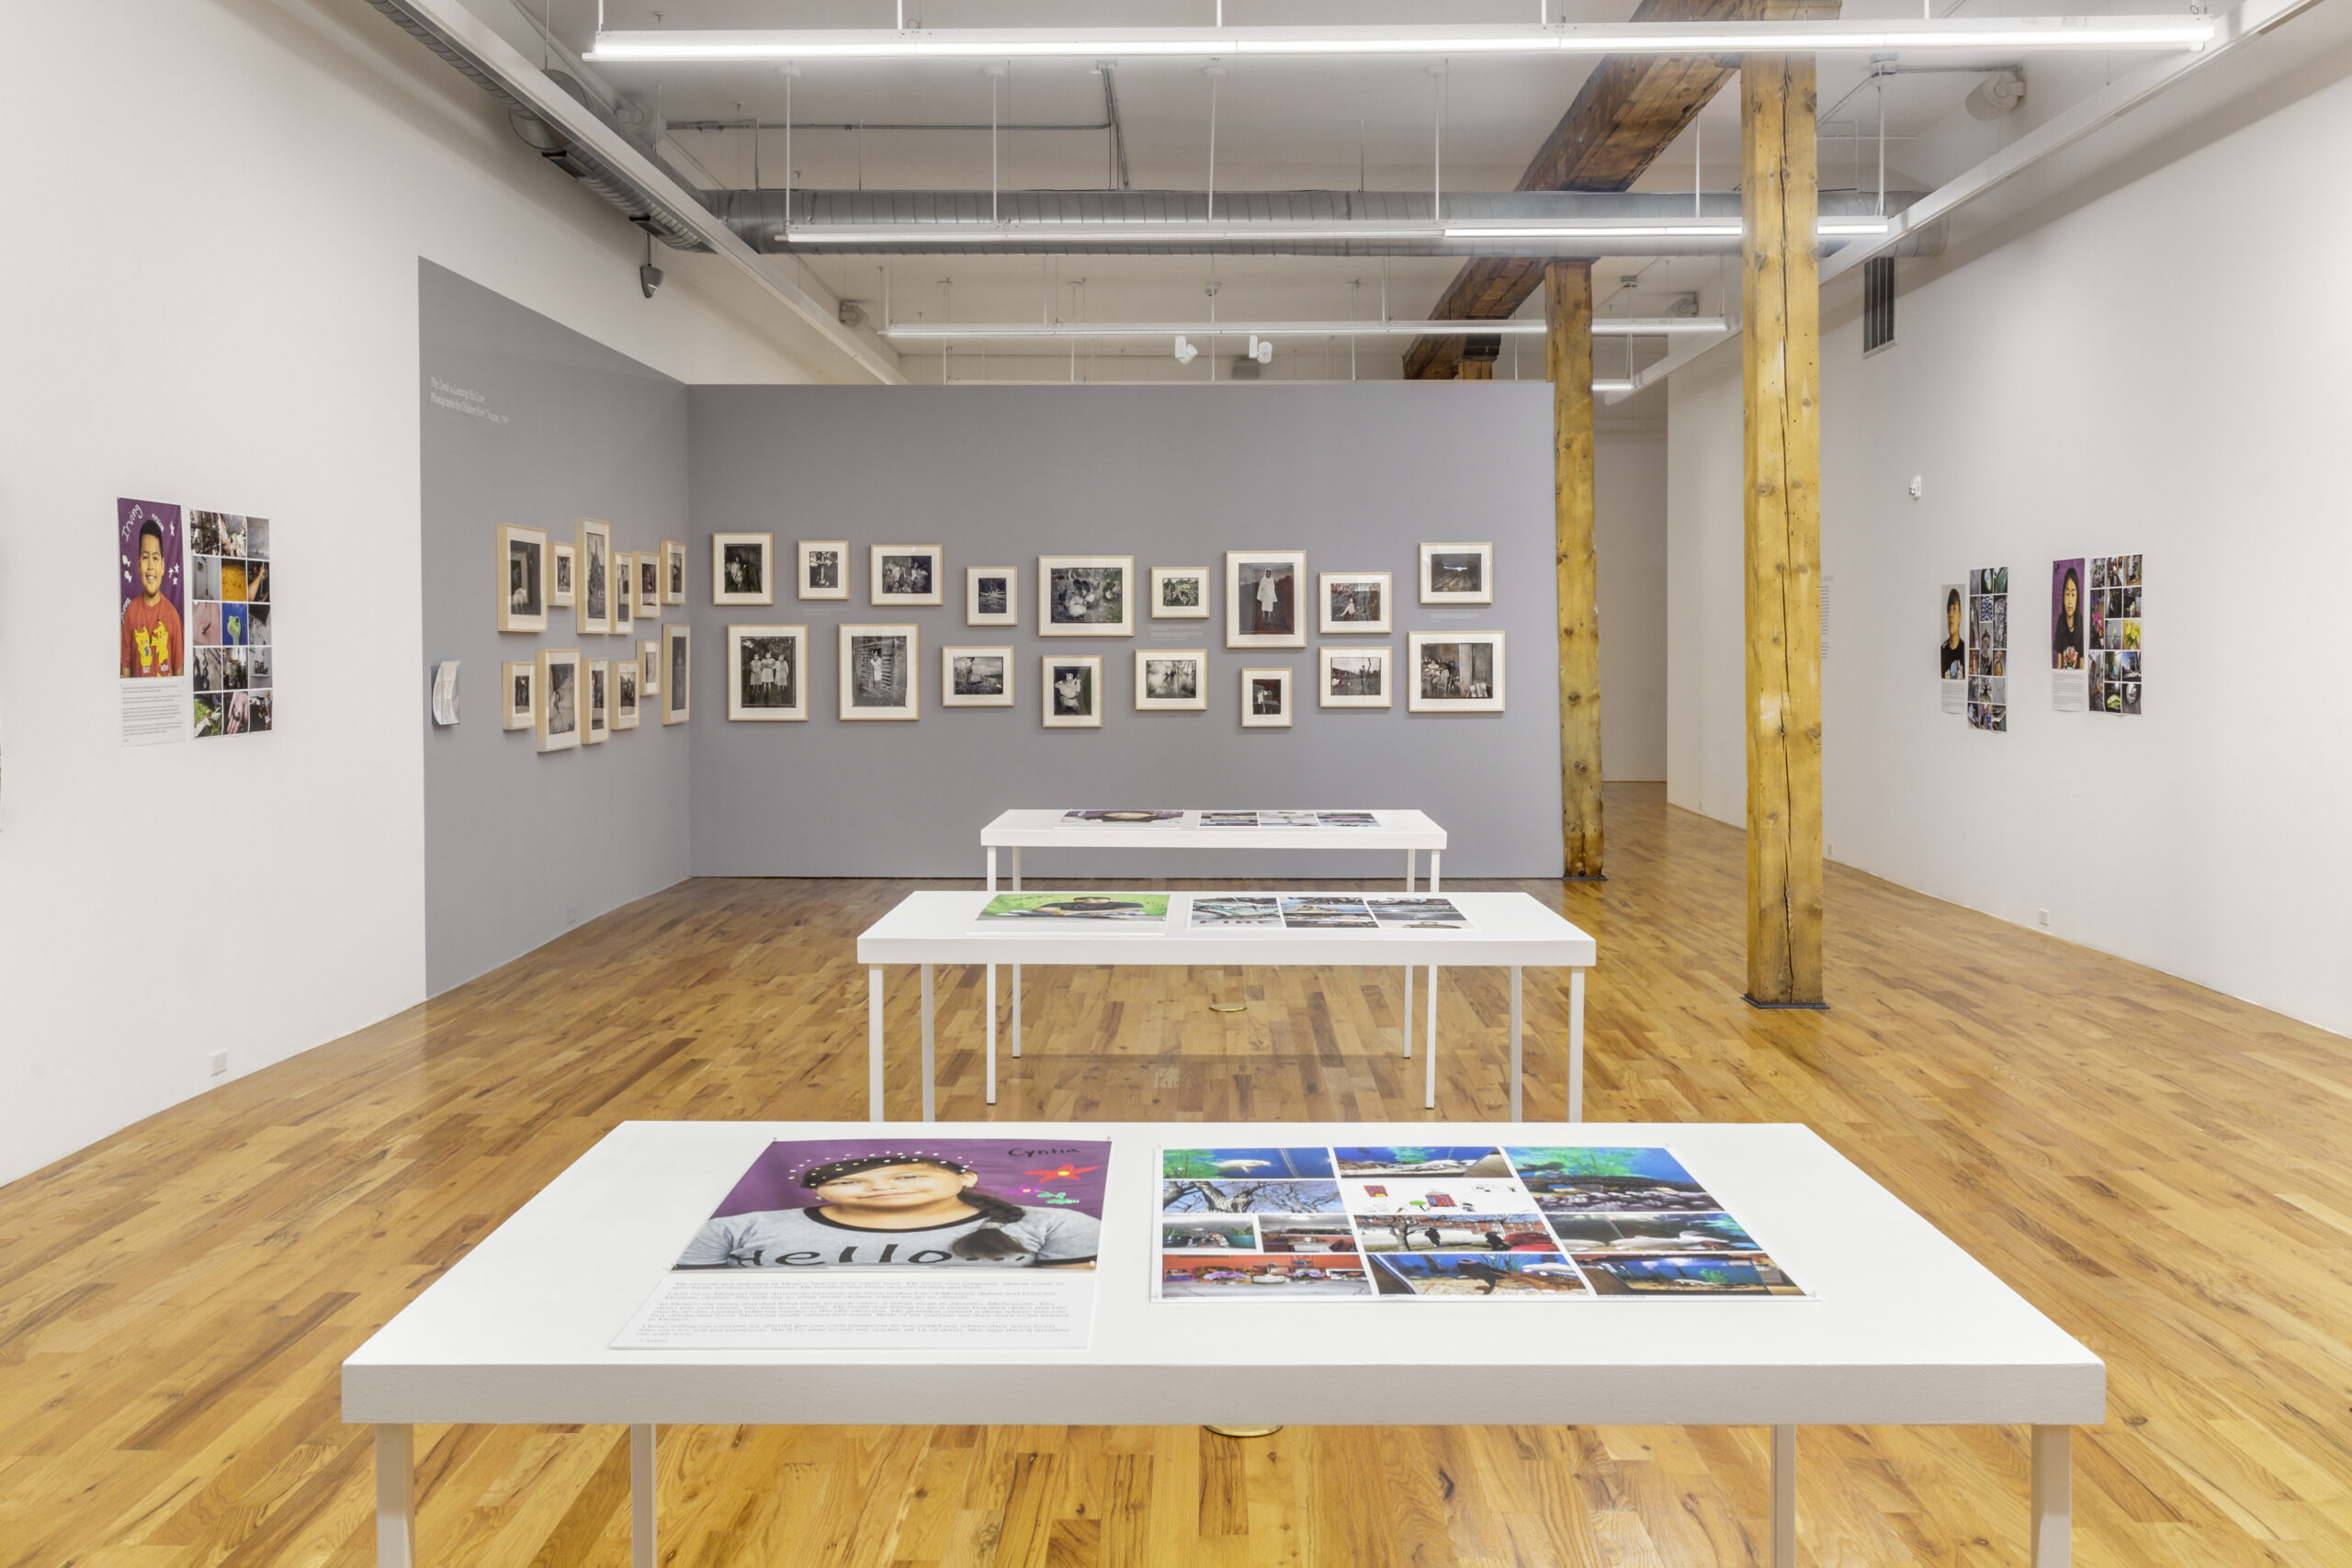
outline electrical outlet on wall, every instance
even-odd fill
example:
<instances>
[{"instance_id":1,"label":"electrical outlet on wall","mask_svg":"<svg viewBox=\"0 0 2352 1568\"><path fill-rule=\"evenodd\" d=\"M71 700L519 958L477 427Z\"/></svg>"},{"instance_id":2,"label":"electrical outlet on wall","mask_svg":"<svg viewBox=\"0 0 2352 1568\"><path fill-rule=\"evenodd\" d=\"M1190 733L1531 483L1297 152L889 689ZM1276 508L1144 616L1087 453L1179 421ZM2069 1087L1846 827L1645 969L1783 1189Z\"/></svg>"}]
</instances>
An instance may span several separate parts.
<instances>
[{"instance_id":1,"label":"electrical outlet on wall","mask_svg":"<svg viewBox=\"0 0 2352 1568\"><path fill-rule=\"evenodd\" d=\"M2046 908L2038 909L2038 924L2046 930L2050 925L2050 911Z\"/></svg>"},{"instance_id":2,"label":"electrical outlet on wall","mask_svg":"<svg viewBox=\"0 0 2352 1568\"><path fill-rule=\"evenodd\" d=\"M228 1051L224 1050L216 1050L209 1054L209 1075L213 1077L225 1076L229 1069Z\"/></svg>"},{"instance_id":3,"label":"electrical outlet on wall","mask_svg":"<svg viewBox=\"0 0 2352 1568\"><path fill-rule=\"evenodd\" d=\"M565 907L564 922L567 929L578 924L582 917L582 904L578 898L568 900Z\"/></svg>"}]
</instances>

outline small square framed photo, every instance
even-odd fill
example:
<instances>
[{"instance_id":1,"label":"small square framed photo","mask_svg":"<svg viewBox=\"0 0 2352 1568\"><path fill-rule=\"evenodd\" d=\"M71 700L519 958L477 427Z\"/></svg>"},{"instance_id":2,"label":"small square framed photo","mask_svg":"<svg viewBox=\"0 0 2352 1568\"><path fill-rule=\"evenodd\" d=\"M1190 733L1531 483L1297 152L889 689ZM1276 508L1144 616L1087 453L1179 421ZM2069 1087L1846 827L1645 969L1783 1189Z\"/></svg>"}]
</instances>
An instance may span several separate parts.
<instances>
[{"instance_id":1,"label":"small square framed photo","mask_svg":"<svg viewBox=\"0 0 2352 1568\"><path fill-rule=\"evenodd\" d=\"M614 660L612 668L614 707L612 728L616 731L636 729L639 726L641 705L639 664L633 657Z\"/></svg>"},{"instance_id":2,"label":"small square framed photo","mask_svg":"<svg viewBox=\"0 0 2352 1568\"><path fill-rule=\"evenodd\" d=\"M711 537L714 605L771 605L774 602L772 566L774 535L767 533L715 533Z\"/></svg>"},{"instance_id":3,"label":"small square framed photo","mask_svg":"<svg viewBox=\"0 0 2352 1568\"><path fill-rule=\"evenodd\" d=\"M1102 661L1099 656L1065 657L1047 655L1042 658L1042 721L1046 728L1100 728L1102 724Z\"/></svg>"},{"instance_id":4,"label":"small square framed photo","mask_svg":"<svg viewBox=\"0 0 2352 1568\"><path fill-rule=\"evenodd\" d=\"M1264 648L1300 648L1305 646L1304 551L1228 551L1226 561L1226 591L1227 605L1227 647L1236 649Z\"/></svg>"},{"instance_id":5,"label":"small square framed photo","mask_svg":"<svg viewBox=\"0 0 2352 1568\"><path fill-rule=\"evenodd\" d=\"M1209 570L1205 568L1193 569L1153 568L1150 576L1151 613L1152 618L1207 618L1210 615Z\"/></svg>"},{"instance_id":6,"label":"small square framed photo","mask_svg":"<svg viewBox=\"0 0 2352 1568\"><path fill-rule=\"evenodd\" d=\"M547 537L543 529L502 525L497 528L499 601L498 629L502 632L538 633L546 631L546 573Z\"/></svg>"},{"instance_id":7,"label":"small square framed photo","mask_svg":"<svg viewBox=\"0 0 2352 1568\"><path fill-rule=\"evenodd\" d=\"M574 749L580 744L582 723L582 660L578 649L542 649L537 656L536 684L539 700L535 721L537 750L542 753Z\"/></svg>"},{"instance_id":8,"label":"small square framed photo","mask_svg":"<svg viewBox=\"0 0 2352 1568\"><path fill-rule=\"evenodd\" d=\"M845 540L820 541L802 540L797 543L797 594L801 600L847 600L849 593L847 575L848 546Z\"/></svg>"},{"instance_id":9,"label":"small square framed photo","mask_svg":"<svg viewBox=\"0 0 2352 1568\"><path fill-rule=\"evenodd\" d=\"M729 721L797 721L808 719L808 628L804 626L728 626Z\"/></svg>"},{"instance_id":10,"label":"small square framed photo","mask_svg":"<svg viewBox=\"0 0 2352 1568\"><path fill-rule=\"evenodd\" d=\"M614 582L609 524L585 518L579 523L578 560L579 581L575 607L576 629L580 635L609 635L612 627Z\"/></svg>"},{"instance_id":11,"label":"small square framed photo","mask_svg":"<svg viewBox=\"0 0 2352 1568\"><path fill-rule=\"evenodd\" d=\"M537 718L537 665L535 661L508 661L503 664L502 683L504 729L512 731L534 728Z\"/></svg>"},{"instance_id":12,"label":"small square framed photo","mask_svg":"<svg viewBox=\"0 0 2352 1568\"><path fill-rule=\"evenodd\" d=\"M1038 560L1038 636L1043 637L1130 637L1134 635L1132 591L1135 566L1131 556L1039 556Z\"/></svg>"},{"instance_id":13,"label":"small square framed photo","mask_svg":"<svg viewBox=\"0 0 2352 1568\"><path fill-rule=\"evenodd\" d=\"M547 602L550 608L571 608L575 606L576 545L569 542L551 542L548 548Z\"/></svg>"},{"instance_id":14,"label":"small square framed photo","mask_svg":"<svg viewBox=\"0 0 2352 1568\"><path fill-rule=\"evenodd\" d=\"M1241 673L1241 721L1244 728L1289 728L1293 722L1293 671L1287 668L1242 669Z\"/></svg>"},{"instance_id":15,"label":"small square framed photo","mask_svg":"<svg viewBox=\"0 0 2352 1568\"><path fill-rule=\"evenodd\" d=\"M663 657L662 676L662 722L665 726L688 722L690 716L691 626L684 623L665 623L662 628Z\"/></svg>"},{"instance_id":16,"label":"small square framed photo","mask_svg":"<svg viewBox=\"0 0 2352 1568\"><path fill-rule=\"evenodd\" d=\"M1505 685L1504 634L1500 632L1433 633L1408 634L1409 712L1459 713L1504 711Z\"/></svg>"},{"instance_id":17,"label":"small square framed photo","mask_svg":"<svg viewBox=\"0 0 2352 1568\"><path fill-rule=\"evenodd\" d=\"M919 717L920 686L916 664L919 649L919 628L912 625L843 625L839 627L839 716L843 720L913 720Z\"/></svg>"},{"instance_id":18,"label":"small square framed photo","mask_svg":"<svg viewBox=\"0 0 2352 1568\"><path fill-rule=\"evenodd\" d=\"M662 567L661 555L656 552L643 552L637 555L636 590L631 597L637 618L658 618L660 606L662 602Z\"/></svg>"},{"instance_id":19,"label":"small square framed photo","mask_svg":"<svg viewBox=\"0 0 2352 1568\"><path fill-rule=\"evenodd\" d=\"M1419 546L1419 602L1423 604L1488 604L1492 603L1492 543L1424 543Z\"/></svg>"},{"instance_id":20,"label":"small square framed photo","mask_svg":"<svg viewBox=\"0 0 2352 1568\"><path fill-rule=\"evenodd\" d=\"M682 605L687 603L686 591L687 551L684 542L665 540L660 546L660 603L664 605Z\"/></svg>"},{"instance_id":21,"label":"small square framed photo","mask_svg":"<svg viewBox=\"0 0 2352 1568\"><path fill-rule=\"evenodd\" d=\"M611 726L612 682L609 660L586 660L584 666L584 722L582 727L581 743L584 745L599 744L606 740Z\"/></svg>"},{"instance_id":22,"label":"small square framed photo","mask_svg":"<svg viewBox=\"0 0 2352 1568\"><path fill-rule=\"evenodd\" d=\"M938 546L883 546L871 547L869 591L871 604L877 607L932 606L944 604L944 548Z\"/></svg>"},{"instance_id":23,"label":"small square framed photo","mask_svg":"<svg viewBox=\"0 0 2352 1568\"><path fill-rule=\"evenodd\" d=\"M1137 649L1135 652L1135 709L1139 712L1189 712L1206 711L1206 649Z\"/></svg>"},{"instance_id":24,"label":"small square framed photo","mask_svg":"<svg viewBox=\"0 0 2352 1568\"><path fill-rule=\"evenodd\" d=\"M1388 708L1393 705L1390 683L1391 647L1324 647L1318 650L1318 704L1332 708Z\"/></svg>"},{"instance_id":25,"label":"small square framed photo","mask_svg":"<svg viewBox=\"0 0 2352 1568\"><path fill-rule=\"evenodd\" d=\"M942 648L942 705L949 707L1008 707L1014 705L1013 649L1009 647L948 647Z\"/></svg>"},{"instance_id":26,"label":"small square framed photo","mask_svg":"<svg viewBox=\"0 0 2352 1568\"><path fill-rule=\"evenodd\" d=\"M975 567L967 569L967 624L972 626L1017 626L1017 570L1009 567L996 568Z\"/></svg>"},{"instance_id":27,"label":"small square framed photo","mask_svg":"<svg viewBox=\"0 0 2352 1568\"><path fill-rule=\"evenodd\" d=\"M1350 573L1326 573L1318 575L1319 631L1325 634L1369 633L1386 634L1391 631L1391 574L1386 572Z\"/></svg>"},{"instance_id":28,"label":"small square framed photo","mask_svg":"<svg viewBox=\"0 0 2352 1568\"><path fill-rule=\"evenodd\" d=\"M657 626L654 638L639 641L638 645L638 660L640 670L640 692L642 696L649 698L659 694L662 689L661 673L662 660L660 630Z\"/></svg>"},{"instance_id":29,"label":"small square framed photo","mask_svg":"<svg viewBox=\"0 0 2352 1568\"><path fill-rule=\"evenodd\" d=\"M630 636L634 628L638 558L634 553L616 552L614 556L613 630L614 635Z\"/></svg>"}]
</instances>

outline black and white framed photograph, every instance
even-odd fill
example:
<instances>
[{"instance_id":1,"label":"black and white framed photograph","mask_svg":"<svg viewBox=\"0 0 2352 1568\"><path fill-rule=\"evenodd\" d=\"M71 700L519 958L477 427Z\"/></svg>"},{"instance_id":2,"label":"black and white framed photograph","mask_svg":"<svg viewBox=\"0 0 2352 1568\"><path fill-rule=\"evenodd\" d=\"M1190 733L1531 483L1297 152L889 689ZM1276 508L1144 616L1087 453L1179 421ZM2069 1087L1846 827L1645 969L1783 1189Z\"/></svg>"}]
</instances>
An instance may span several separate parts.
<instances>
[{"instance_id":1,"label":"black and white framed photograph","mask_svg":"<svg viewBox=\"0 0 2352 1568\"><path fill-rule=\"evenodd\" d=\"M613 618L612 630L615 635L631 636L634 629L638 556L628 552L615 552L613 556Z\"/></svg>"},{"instance_id":2,"label":"black and white framed photograph","mask_svg":"<svg viewBox=\"0 0 2352 1568\"><path fill-rule=\"evenodd\" d=\"M666 540L662 542L660 549L660 603L664 605L682 605L687 603L686 589L686 547L684 542Z\"/></svg>"},{"instance_id":3,"label":"black and white framed photograph","mask_svg":"<svg viewBox=\"0 0 2352 1568\"><path fill-rule=\"evenodd\" d=\"M848 546L846 540L802 540L797 543L797 594L801 600L846 600L849 596L848 575Z\"/></svg>"},{"instance_id":4,"label":"black and white framed photograph","mask_svg":"<svg viewBox=\"0 0 2352 1568\"><path fill-rule=\"evenodd\" d=\"M654 638L640 640L638 644L640 695L648 699L659 694L662 688L660 677L662 663L661 639L656 626Z\"/></svg>"},{"instance_id":5,"label":"black and white framed photograph","mask_svg":"<svg viewBox=\"0 0 2352 1568\"><path fill-rule=\"evenodd\" d=\"M919 716L918 627L912 625L843 625L839 627L839 716L844 720L913 720Z\"/></svg>"},{"instance_id":6,"label":"black and white framed photograph","mask_svg":"<svg viewBox=\"0 0 2352 1568\"><path fill-rule=\"evenodd\" d=\"M1241 721L1244 728L1289 728L1293 722L1293 671L1287 668L1261 668L1241 670Z\"/></svg>"},{"instance_id":7,"label":"black and white framed photograph","mask_svg":"<svg viewBox=\"0 0 2352 1568\"><path fill-rule=\"evenodd\" d=\"M637 554L636 591L633 596L633 604L638 618L658 618L662 597L662 570L661 556L654 551Z\"/></svg>"},{"instance_id":8,"label":"black and white framed photograph","mask_svg":"<svg viewBox=\"0 0 2352 1568\"><path fill-rule=\"evenodd\" d=\"M1390 685L1391 649L1387 646L1325 648L1318 649L1318 705L1332 708L1388 708L1393 705Z\"/></svg>"},{"instance_id":9,"label":"black and white framed photograph","mask_svg":"<svg viewBox=\"0 0 2352 1568\"><path fill-rule=\"evenodd\" d=\"M534 661L504 661L502 671L503 728L510 731L533 728L537 720L537 662Z\"/></svg>"},{"instance_id":10,"label":"black and white framed photograph","mask_svg":"<svg viewBox=\"0 0 2352 1568\"><path fill-rule=\"evenodd\" d=\"M1492 603L1492 543L1424 543L1419 546L1419 602L1424 604L1488 604Z\"/></svg>"},{"instance_id":11,"label":"black and white framed photograph","mask_svg":"<svg viewBox=\"0 0 2352 1568\"><path fill-rule=\"evenodd\" d=\"M1010 647L943 647L942 651L942 705L951 707L1009 707L1014 704L1013 649Z\"/></svg>"},{"instance_id":12,"label":"black and white framed photograph","mask_svg":"<svg viewBox=\"0 0 2352 1568\"><path fill-rule=\"evenodd\" d=\"M714 605L770 605L775 602L772 575L774 535L769 533L715 533L711 538Z\"/></svg>"},{"instance_id":13,"label":"black and white framed photograph","mask_svg":"<svg viewBox=\"0 0 2352 1568\"><path fill-rule=\"evenodd\" d=\"M573 749L580 745L582 660L578 649L542 649L537 656L536 683L539 699L536 720L537 750L542 753Z\"/></svg>"},{"instance_id":14,"label":"black and white framed photograph","mask_svg":"<svg viewBox=\"0 0 2352 1568\"><path fill-rule=\"evenodd\" d=\"M1306 640L1304 551L1228 551L1226 559L1226 587L1227 613L1227 646L1233 649L1304 647Z\"/></svg>"},{"instance_id":15,"label":"black and white framed photograph","mask_svg":"<svg viewBox=\"0 0 2352 1568\"><path fill-rule=\"evenodd\" d=\"M1065 657L1047 655L1042 659L1042 720L1046 728L1100 728L1102 724L1102 661L1099 656Z\"/></svg>"},{"instance_id":16,"label":"black and white framed photograph","mask_svg":"<svg viewBox=\"0 0 2352 1568\"><path fill-rule=\"evenodd\" d=\"M550 542L548 557L547 601L550 608L575 608L576 545L566 542Z\"/></svg>"},{"instance_id":17,"label":"black and white framed photograph","mask_svg":"<svg viewBox=\"0 0 2352 1568\"><path fill-rule=\"evenodd\" d=\"M538 633L547 630L545 570L548 541L544 529L502 525L497 528L499 582L498 628L501 632Z\"/></svg>"},{"instance_id":18,"label":"black and white framed photograph","mask_svg":"<svg viewBox=\"0 0 2352 1568\"><path fill-rule=\"evenodd\" d=\"M1408 635L1408 712L1503 712L1505 682L1504 634L1498 631L1413 633Z\"/></svg>"},{"instance_id":19,"label":"black and white framed photograph","mask_svg":"<svg viewBox=\"0 0 2352 1568\"><path fill-rule=\"evenodd\" d=\"M578 579L575 607L576 629L580 635L609 635L612 624L613 578L609 524L582 518L578 525Z\"/></svg>"},{"instance_id":20,"label":"black and white framed photograph","mask_svg":"<svg viewBox=\"0 0 2352 1568\"><path fill-rule=\"evenodd\" d=\"M607 738L611 728L613 686L609 660L587 660L582 666L582 718L580 739L582 745L602 744Z\"/></svg>"},{"instance_id":21,"label":"black and white framed photograph","mask_svg":"<svg viewBox=\"0 0 2352 1568\"><path fill-rule=\"evenodd\" d=\"M1018 624L1017 593L1017 570L1010 567L972 567L967 569L967 624L972 626L1011 626Z\"/></svg>"},{"instance_id":22,"label":"black and white framed photograph","mask_svg":"<svg viewBox=\"0 0 2352 1568\"><path fill-rule=\"evenodd\" d=\"M729 721L797 721L808 718L808 628L804 626L728 626L729 717Z\"/></svg>"},{"instance_id":23,"label":"black and white framed photograph","mask_svg":"<svg viewBox=\"0 0 2352 1568\"><path fill-rule=\"evenodd\" d=\"M1138 649L1135 653L1135 709L1139 712L1204 712L1206 705L1206 649Z\"/></svg>"},{"instance_id":24,"label":"black and white framed photograph","mask_svg":"<svg viewBox=\"0 0 2352 1568\"><path fill-rule=\"evenodd\" d=\"M636 729L640 722L640 695L639 662L633 657L614 660L612 666L613 694L614 704L612 728L616 731Z\"/></svg>"},{"instance_id":25,"label":"black and white framed photograph","mask_svg":"<svg viewBox=\"0 0 2352 1568\"><path fill-rule=\"evenodd\" d=\"M1134 571L1132 556L1040 556L1038 559L1038 635L1042 637L1101 637L1135 635L1131 592Z\"/></svg>"},{"instance_id":26,"label":"black and white framed photograph","mask_svg":"<svg viewBox=\"0 0 2352 1568\"><path fill-rule=\"evenodd\" d=\"M1371 633L1385 634L1391 632L1391 574L1386 572L1342 573L1327 572L1318 575L1319 631L1325 634Z\"/></svg>"},{"instance_id":27,"label":"black and white framed photograph","mask_svg":"<svg viewBox=\"0 0 2352 1568\"><path fill-rule=\"evenodd\" d=\"M1154 568L1150 574L1151 617L1155 618L1185 619L1206 619L1210 615L1210 573L1207 568Z\"/></svg>"},{"instance_id":28,"label":"black and white framed photograph","mask_svg":"<svg viewBox=\"0 0 2352 1568\"><path fill-rule=\"evenodd\" d=\"M870 604L877 607L938 606L944 604L944 547L937 546L878 545L871 547Z\"/></svg>"},{"instance_id":29,"label":"black and white framed photograph","mask_svg":"<svg viewBox=\"0 0 2352 1568\"><path fill-rule=\"evenodd\" d=\"M690 714L691 626L684 623L666 623L662 628L663 657L662 677L662 722L665 726L688 722Z\"/></svg>"}]
</instances>

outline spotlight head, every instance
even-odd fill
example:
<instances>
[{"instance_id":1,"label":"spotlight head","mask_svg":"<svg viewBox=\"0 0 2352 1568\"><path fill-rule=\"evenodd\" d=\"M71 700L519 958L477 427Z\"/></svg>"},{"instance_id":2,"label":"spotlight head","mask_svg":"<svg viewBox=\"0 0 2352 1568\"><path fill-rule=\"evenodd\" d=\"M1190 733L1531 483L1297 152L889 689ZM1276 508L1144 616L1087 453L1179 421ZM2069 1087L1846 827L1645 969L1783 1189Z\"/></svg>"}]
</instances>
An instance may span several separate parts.
<instances>
[{"instance_id":1,"label":"spotlight head","mask_svg":"<svg viewBox=\"0 0 2352 1568\"><path fill-rule=\"evenodd\" d=\"M1253 334L1249 338L1248 357L1261 365L1270 364L1273 355L1273 347L1271 340L1262 340Z\"/></svg>"},{"instance_id":2,"label":"spotlight head","mask_svg":"<svg viewBox=\"0 0 2352 1568\"><path fill-rule=\"evenodd\" d=\"M1186 337L1180 334L1174 340L1174 356L1180 364L1189 365L1198 355L1199 351L1197 347L1190 344Z\"/></svg>"}]
</instances>

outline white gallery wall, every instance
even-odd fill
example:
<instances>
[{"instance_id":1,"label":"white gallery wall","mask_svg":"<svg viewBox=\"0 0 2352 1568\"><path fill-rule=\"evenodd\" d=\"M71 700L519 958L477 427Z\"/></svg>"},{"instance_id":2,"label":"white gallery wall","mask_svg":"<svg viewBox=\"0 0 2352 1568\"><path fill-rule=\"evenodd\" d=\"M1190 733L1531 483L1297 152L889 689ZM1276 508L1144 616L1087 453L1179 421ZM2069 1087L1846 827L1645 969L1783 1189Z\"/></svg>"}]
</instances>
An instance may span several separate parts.
<instances>
[{"instance_id":1,"label":"white gallery wall","mask_svg":"<svg viewBox=\"0 0 2352 1568\"><path fill-rule=\"evenodd\" d=\"M2342 282L2352 250L2352 210L2312 197L2312 172L2352 164L2352 82L2338 81L1999 247L1922 278L1902 263L1896 345L1865 361L1851 318L1824 332L1823 574L1830 607L1824 682L1826 835L1838 862L2030 927L2149 964L2338 1032L2352 1032L2352 728L2342 696L2339 589L2352 574L2341 464L2352 309ZM1740 371L1736 347L1725 347L1673 378L1669 418L1669 799L1731 823L1743 821ZM2144 714L2128 717L2052 712L2047 685L2047 586L2052 559L2116 553L2144 556ZM1933 646L1941 639L1939 586L2002 565L2012 572L2009 731L1986 734L1939 710Z\"/></svg>"},{"instance_id":2,"label":"white gallery wall","mask_svg":"<svg viewBox=\"0 0 2352 1568\"><path fill-rule=\"evenodd\" d=\"M398 1011L424 996L419 547L418 261L427 257L683 380L808 380L811 368L748 318L757 299L708 261L663 254L672 283L650 302L638 290L643 238L520 144L485 97L357 0L113 0L9 11L22 124L11 180L18 209L41 220L0 254L0 423L8 443L0 479L0 1179L12 1179L209 1086L208 1055L227 1049L233 1077ZM117 744L112 519L118 494L266 514L275 525L278 728L270 734L130 750ZM475 685L468 723L496 723L488 684Z\"/></svg>"}]
</instances>

